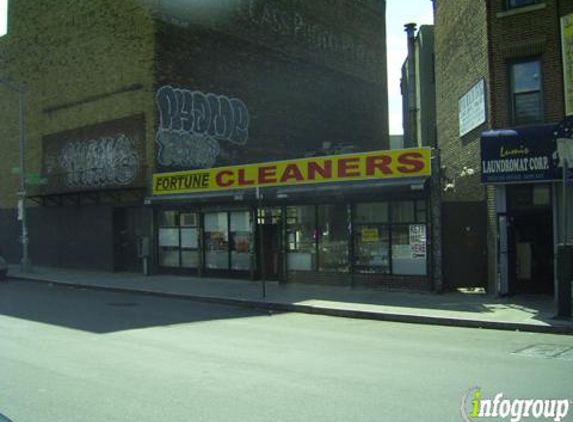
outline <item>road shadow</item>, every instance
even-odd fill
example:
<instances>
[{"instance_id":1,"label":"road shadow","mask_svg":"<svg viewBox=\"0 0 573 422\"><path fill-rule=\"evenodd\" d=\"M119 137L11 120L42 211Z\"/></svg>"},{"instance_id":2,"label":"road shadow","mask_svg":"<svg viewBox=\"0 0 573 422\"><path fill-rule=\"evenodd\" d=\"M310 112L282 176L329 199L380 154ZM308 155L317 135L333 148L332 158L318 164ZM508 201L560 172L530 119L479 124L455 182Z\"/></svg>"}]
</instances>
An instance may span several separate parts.
<instances>
[{"instance_id":1,"label":"road shadow","mask_svg":"<svg viewBox=\"0 0 573 422\"><path fill-rule=\"evenodd\" d=\"M122 293L23 281L9 280L0 282L0 314L11 317L95 333L107 333L126 330L186 323L194 323L235 318L243 318L267 315L265 311L163 297L157 297L136 293Z\"/></svg>"},{"instance_id":2,"label":"road shadow","mask_svg":"<svg viewBox=\"0 0 573 422\"><path fill-rule=\"evenodd\" d=\"M263 299L261 281L196 277L192 276L162 274L147 276L135 273L115 273L48 267L35 267L34 273L22 275L26 280L50 281L95 289L120 289L130 291L145 291L184 297L189 296L199 301L222 303L236 302L243 305L259 303L262 308L273 303L288 306L280 309L292 309L291 305L305 305L304 309L326 308L363 311L386 314L399 314L484 321L530 324L544 326L573 326L573 320L556 320L554 298L548 295L522 295L507 297L497 297L472 290L436 293L428 291L407 291L382 287L323 284L290 281L285 283L271 281L266 283L266 298ZM18 269L12 265L10 272L16 278L19 274ZM135 307L140 305L118 304L110 307Z\"/></svg>"}]
</instances>

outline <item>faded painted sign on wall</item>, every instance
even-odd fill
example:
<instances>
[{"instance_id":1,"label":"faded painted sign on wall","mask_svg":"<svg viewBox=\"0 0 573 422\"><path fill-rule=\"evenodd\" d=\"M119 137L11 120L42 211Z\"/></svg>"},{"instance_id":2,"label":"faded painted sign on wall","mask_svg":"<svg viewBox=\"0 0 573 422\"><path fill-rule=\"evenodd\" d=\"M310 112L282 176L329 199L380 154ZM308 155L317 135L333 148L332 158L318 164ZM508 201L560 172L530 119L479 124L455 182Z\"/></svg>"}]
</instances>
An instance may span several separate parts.
<instances>
[{"instance_id":1,"label":"faded painted sign on wall","mask_svg":"<svg viewBox=\"0 0 573 422\"><path fill-rule=\"evenodd\" d=\"M142 165L144 158L144 122L143 115L129 118L112 121L97 125L84 127L44 137L43 142L44 151L43 158L44 175L47 179L46 191L53 192L92 190L132 186L142 182Z\"/></svg>"},{"instance_id":2,"label":"faded painted sign on wall","mask_svg":"<svg viewBox=\"0 0 573 422\"><path fill-rule=\"evenodd\" d=\"M214 165L226 146L243 146L247 143L250 118L246 105L239 99L216 94L164 86L157 91L156 100L159 116L159 122L156 137L157 148L156 152L158 165L162 167L183 169L200 168L209 168Z\"/></svg>"},{"instance_id":3,"label":"faded painted sign on wall","mask_svg":"<svg viewBox=\"0 0 573 422\"><path fill-rule=\"evenodd\" d=\"M384 33L385 29L384 14L384 2L380 0L211 0L203 1L156 2L158 19L181 28L192 28L195 24L248 41L249 46L256 44L279 50L284 56L293 56L348 73L379 84L386 84L385 69L386 59Z\"/></svg>"},{"instance_id":4,"label":"faded painted sign on wall","mask_svg":"<svg viewBox=\"0 0 573 422\"><path fill-rule=\"evenodd\" d=\"M344 28L328 26L315 18L307 16L301 11L305 8L301 6L294 7L280 3L264 2L257 0L247 0L243 8L242 15L247 22L261 29L265 29L282 36L289 37L299 44L311 50L319 50L329 53L343 56L361 63L374 63L375 56L357 36Z\"/></svg>"}]
</instances>

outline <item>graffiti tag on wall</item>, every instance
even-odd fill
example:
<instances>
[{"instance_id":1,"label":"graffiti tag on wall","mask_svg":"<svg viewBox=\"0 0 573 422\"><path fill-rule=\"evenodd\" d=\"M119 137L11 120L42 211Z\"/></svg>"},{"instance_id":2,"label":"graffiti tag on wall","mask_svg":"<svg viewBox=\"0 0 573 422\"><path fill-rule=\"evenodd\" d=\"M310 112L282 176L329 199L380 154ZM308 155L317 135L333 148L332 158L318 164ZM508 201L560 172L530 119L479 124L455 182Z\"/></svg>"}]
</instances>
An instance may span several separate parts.
<instances>
[{"instance_id":1,"label":"graffiti tag on wall","mask_svg":"<svg viewBox=\"0 0 573 422\"><path fill-rule=\"evenodd\" d=\"M159 124L156 136L157 150L157 161L159 165L167 167L192 168L208 168L214 165L218 157L222 152L220 141L227 142L233 145L242 146L248 142L249 113L245 104L239 99L215 94L163 86L158 91L156 95L156 101L159 112Z\"/></svg>"},{"instance_id":2,"label":"graffiti tag on wall","mask_svg":"<svg viewBox=\"0 0 573 422\"><path fill-rule=\"evenodd\" d=\"M106 186L124 186L129 185L136 179L140 169L140 159L129 137L124 134L119 134L114 137L104 137L97 139L85 141L69 142L61 151L59 157L59 163L62 169L66 172L65 177L66 185L70 188L90 188Z\"/></svg>"},{"instance_id":3,"label":"graffiti tag on wall","mask_svg":"<svg viewBox=\"0 0 573 422\"><path fill-rule=\"evenodd\" d=\"M42 143L43 151L43 173L47 179L47 184L43 190L50 193L72 191L110 189L121 187L142 185L144 180L145 136L145 116L141 114L78 128L45 136Z\"/></svg>"}]
</instances>

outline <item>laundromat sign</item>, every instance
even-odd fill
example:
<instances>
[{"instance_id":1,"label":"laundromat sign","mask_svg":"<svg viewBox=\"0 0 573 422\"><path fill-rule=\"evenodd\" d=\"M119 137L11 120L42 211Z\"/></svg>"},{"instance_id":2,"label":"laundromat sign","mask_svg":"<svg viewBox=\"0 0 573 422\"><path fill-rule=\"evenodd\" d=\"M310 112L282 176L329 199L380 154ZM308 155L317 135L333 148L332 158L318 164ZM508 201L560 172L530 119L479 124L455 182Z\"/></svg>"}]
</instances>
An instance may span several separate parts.
<instances>
[{"instance_id":1,"label":"laundromat sign","mask_svg":"<svg viewBox=\"0 0 573 422\"><path fill-rule=\"evenodd\" d=\"M413 149L395 150L318 157L208 169L155 174L153 175L153 195L180 194L246 188L314 184L318 183L365 180L372 179L389 179L426 176L431 175L430 156L430 148L417 148Z\"/></svg>"},{"instance_id":2,"label":"laundromat sign","mask_svg":"<svg viewBox=\"0 0 573 422\"><path fill-rule=\"evenodd\" d=\"M483 183L501 183L534 182L558 180L560 176L556 151L556 143L554 139L554 125L542 125L533 127L511 130L500 130L484 132L481 138L481 179Z\"/></svg>"}]
</instances>

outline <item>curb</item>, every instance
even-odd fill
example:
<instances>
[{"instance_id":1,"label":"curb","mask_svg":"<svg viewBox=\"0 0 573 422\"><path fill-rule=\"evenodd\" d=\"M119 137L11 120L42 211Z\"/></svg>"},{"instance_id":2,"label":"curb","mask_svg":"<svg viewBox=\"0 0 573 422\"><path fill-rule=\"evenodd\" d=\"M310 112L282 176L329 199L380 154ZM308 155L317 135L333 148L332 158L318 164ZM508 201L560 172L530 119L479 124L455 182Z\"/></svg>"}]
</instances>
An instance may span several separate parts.
<instances>
[{"instance_id":1,"label":"curb","mask_svg":"<svg viewBox=\"0 0 573 422\"><path fill-rule=\"evenodd\" d=\"M346 309L339 309L317 306L234 298L175 293L96 285L89 285L43 278L7 275L6 280L17 280L30 282L54 284L73 288L122 293L139 294L143 295L231 306L270 311L303 313L308 314L380 321L458 327L539 333L567 335L573 335L573 326L545 326L532 324L475 320L436 316L414 315Z\"/></svg>"}]
</instances>

